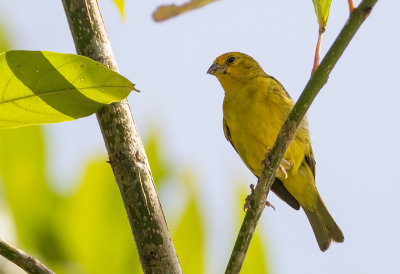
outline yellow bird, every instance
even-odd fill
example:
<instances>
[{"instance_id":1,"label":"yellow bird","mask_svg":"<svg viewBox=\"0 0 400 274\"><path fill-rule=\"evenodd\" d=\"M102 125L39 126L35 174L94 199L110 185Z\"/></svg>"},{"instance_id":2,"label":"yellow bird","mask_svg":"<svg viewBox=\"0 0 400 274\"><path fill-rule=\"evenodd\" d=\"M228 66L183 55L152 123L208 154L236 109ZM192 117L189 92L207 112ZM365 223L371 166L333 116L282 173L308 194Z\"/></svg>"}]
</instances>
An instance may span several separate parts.
<instances>
[{"instance_id":1,"label":"yellow bird","mask_svg":"<svg viewBox=\"0 0 400 274\"><path fill-rule=\"evenodd\" d=\"M217 77L225 92L223 107L223 127L225 136L235 149L252 173L258 178L262 172L264 159L266 154L274 144L280 129L294 105L294 103L282 85L274 78L265 73L259 64L251 57L245 54L237 52L230 52L217 57L207 72ZM319 246L322 251L327 250L330 245L331 241L344 242L344 235L328 211L317 190L315 182L315 162L311 145L307 121L303 119L293 140L287 150L277 172L275 181L271 188L274 193L296 210L303 208L310 222Z\"/></svg>"}]
</instances>

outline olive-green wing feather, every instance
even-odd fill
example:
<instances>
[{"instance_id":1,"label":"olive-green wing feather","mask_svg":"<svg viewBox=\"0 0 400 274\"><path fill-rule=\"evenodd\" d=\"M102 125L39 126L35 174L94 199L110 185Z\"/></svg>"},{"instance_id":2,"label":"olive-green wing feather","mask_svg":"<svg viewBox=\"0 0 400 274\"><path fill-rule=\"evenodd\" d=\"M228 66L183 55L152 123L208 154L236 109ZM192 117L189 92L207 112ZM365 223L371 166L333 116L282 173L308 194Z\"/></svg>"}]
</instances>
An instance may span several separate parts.
<instances>
[{"instance_id":1,"label":"olive-green wing feather","mask_svg":"<svg viewBox=\"0 0 400 274\"><path fill-rule=\"evenodd\" d=\"M305 160L308 165L310 168L313 174L315 180L316 168L316 161L315 161L312 149L311 150L310 154L305 156Z\"/></svg>"},{"instance_id":2,"label":"olive-green wing feather","mask_svg":"<svg viewBox=\"0 0 400 274\"><path fill-rule=\"evenodd\" d=\"M284 201L290 206L295 209L298 210L300 209L300 205L298 201L290 194L279 179L275 178L275 180L272 186L271 185L271 190L280 198ZM223 128L226 139L230 142L232 146L235 150L237 153L237 150L234 145L232 141L230 132L229 128L225 119L223 119Z\"/></svg>"}]
</instances>

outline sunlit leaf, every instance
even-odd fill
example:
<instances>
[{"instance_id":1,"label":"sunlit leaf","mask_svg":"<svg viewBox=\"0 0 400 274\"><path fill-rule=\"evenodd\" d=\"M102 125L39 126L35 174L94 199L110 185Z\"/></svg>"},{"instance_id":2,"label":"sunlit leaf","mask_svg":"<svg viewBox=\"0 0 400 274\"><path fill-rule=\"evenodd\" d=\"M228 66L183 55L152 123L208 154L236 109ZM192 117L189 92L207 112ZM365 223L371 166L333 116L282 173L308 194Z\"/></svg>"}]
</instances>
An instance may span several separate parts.
<instances>
[{"instance_id":1,"label":"sunlit leaf","mask_svg":"<svg viewBox=\"0 0 400 274\"><path fill-rule=\"evenodd\" d=\"M124 0L113 0L119 11L123 20L125 19L124 8Z\"/></svg>"},{"instance_id":2,"label":"sunlit leaf","mask_svg":"<svg viewBox=\"0 0 400 274\"><path fill-rule=\"evenodd\" d=\"M167 5L163 5L157 8L157 9L153 14L153 19L156 21L162 21L186 12L195 9L202 7L210 3L217 1L218 0L189 0L191 1L185 3L182 5L173 5L175 4Z\"/></svg>"},{"instance_id":3,"label":"sunlit leaf","mask_svg":"<svg viewBox=\"0 0 400 274\"><path fill-rule=\"evenodd\" d=\"M77 55L35 51L8 51L0 55L0 128L15 127L36 124L60 122L76 119L90 115L106 104L121 100L127 97L134 86L130 81L113 71L89 58Z\"/></svg>"},{"instance_id":4,"label":"sunlit leaf","mask_svg":"<svg viewBox=\"0 0 400 274\"><path fill-rule=\"evenodd\" d=\"M317 17L318 23L320 27L321 28L325 28L327 23L331 2L331 0L313 0L313 2L315 10Z\"/></svg>"},{"instance_id":5,"label":"sunlit leaf","mask_svg":"<svg viewBox=\"0 0 400 274\"><path fill-rule=\"evenodd\" d=\"M199 202L193 188L194 181L193 176L190 172L186 171L183 176L183 180L189 193L187 206L176 230L173 235L173 241L182 269L183 273L203 273L204 251L204 241L202 221L200 213Z\"/></svg>"}]
</instances>

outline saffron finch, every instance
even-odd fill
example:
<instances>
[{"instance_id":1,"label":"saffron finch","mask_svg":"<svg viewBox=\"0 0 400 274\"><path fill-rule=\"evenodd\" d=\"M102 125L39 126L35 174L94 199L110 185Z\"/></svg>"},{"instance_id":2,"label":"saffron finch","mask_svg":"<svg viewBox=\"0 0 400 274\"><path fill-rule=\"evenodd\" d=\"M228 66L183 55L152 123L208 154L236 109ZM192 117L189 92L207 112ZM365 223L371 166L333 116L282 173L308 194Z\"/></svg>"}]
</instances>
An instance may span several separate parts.
<instances>
[{"instance_id":1,"label":"saffron finch","mask_svg":"<svg viewBox=\"0 0 400 274\"><path fill-rule=\"evenodd\" d=\"M281 127L293 107L294 103L282 85L274 78L265 73L259 64L251 57L245 54L237 52L230 52L217 57L207 72L217 77L225 92L223 107L223 127L226 138L232 145L246 165L257 178L261 175L265 155L273 145ZM344 235L328 211L317 190L315 182L315 163L306 118L304 118L286 152L279 168L276 173L276 178L271 188L274 193L296 210L302 207L310 222L319 246L322 251L327 250L332 241L344 242Z\"/></svg>"}]
</instances>

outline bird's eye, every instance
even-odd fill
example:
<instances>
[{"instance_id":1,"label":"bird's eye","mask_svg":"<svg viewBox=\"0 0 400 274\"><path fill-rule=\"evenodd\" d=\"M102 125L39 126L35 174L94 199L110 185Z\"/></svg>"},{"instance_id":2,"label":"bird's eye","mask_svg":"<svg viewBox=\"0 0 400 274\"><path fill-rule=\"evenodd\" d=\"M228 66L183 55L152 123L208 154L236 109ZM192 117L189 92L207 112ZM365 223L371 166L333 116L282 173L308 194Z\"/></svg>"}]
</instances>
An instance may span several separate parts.
<instances>
[{"instance_id":1,"label":"bird's eye","mask_svg":"<svg viewBox=\"0 0 400 274\"><path fill-rule=\"evenodd\" d=\"M236 58L232 56L228 58L226 62L228 64L232 64L236 59Z\"/></svg>"}]
</instances>

